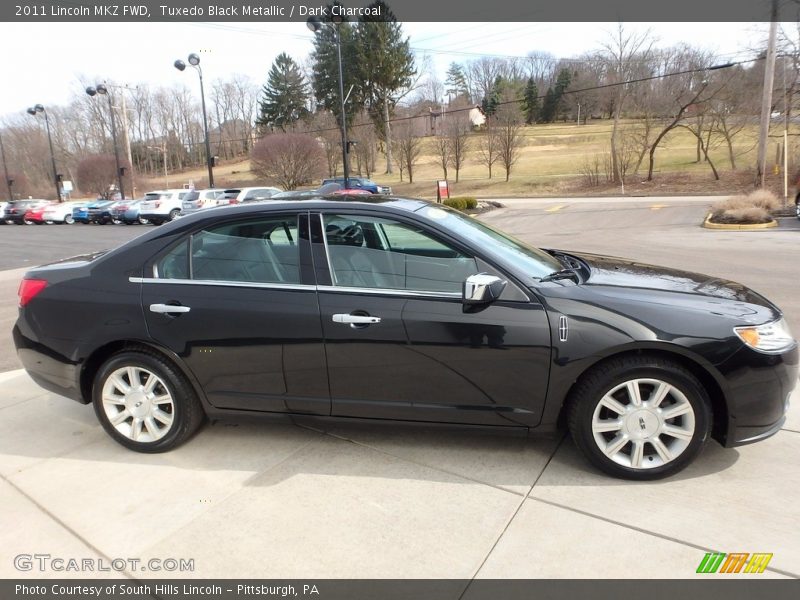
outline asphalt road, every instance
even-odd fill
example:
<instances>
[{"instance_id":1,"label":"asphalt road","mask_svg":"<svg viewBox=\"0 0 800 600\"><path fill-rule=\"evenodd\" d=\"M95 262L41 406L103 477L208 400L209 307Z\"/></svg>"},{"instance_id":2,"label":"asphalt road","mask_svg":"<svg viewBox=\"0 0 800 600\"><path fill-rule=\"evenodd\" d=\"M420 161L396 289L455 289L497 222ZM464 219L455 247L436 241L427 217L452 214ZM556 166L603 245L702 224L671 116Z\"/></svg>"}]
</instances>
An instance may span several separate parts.
<instances>
[{"instance_id":1,"label":"asphalt road","mask_svg":"<svg viewBox=\"0 0 800 600\"><path fill-rule=\"evenodd\" d=\"M771 299L783 309L795 335L800 334L800 290L798 284L800 249L800 221L792 218L783 219L780 228L755 232L733 232L702 229L700 223L711 201L707 199L666 197L641 199L541 199L504 201L506 207L482 215L486 221L538 246L621 256L682 269L702 272L744 283ZM75 225L71 226L0 226L0 372L19 368L9 333L17 314L16 293L24 268L78 254L114 247L150 230L152 226Z\"/></svg>"}]
</instances>

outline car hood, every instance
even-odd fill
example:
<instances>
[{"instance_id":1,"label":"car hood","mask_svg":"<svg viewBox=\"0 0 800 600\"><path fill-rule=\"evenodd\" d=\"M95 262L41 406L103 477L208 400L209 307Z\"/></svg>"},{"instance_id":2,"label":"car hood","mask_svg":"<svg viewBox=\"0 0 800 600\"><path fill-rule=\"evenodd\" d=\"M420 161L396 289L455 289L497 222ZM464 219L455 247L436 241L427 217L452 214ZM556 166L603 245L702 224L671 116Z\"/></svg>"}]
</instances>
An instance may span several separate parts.
<instances>
[{"instance_id":1,"label":"car hood","mask_svg":"<svg viewBox=\"0 0 800 600\"><path fill-rule=\"evenodd\" d=\"M662 304L676 308L692 309L742 319L748 322L763 322L780 316L780 310L763 296L739 283L707 275L643 263L621 258L582 253L571 253L587 263L591 269L590 277L582 284L594 292L607 296L624 297L631 300Z\"/></svg>"}]
</instances>

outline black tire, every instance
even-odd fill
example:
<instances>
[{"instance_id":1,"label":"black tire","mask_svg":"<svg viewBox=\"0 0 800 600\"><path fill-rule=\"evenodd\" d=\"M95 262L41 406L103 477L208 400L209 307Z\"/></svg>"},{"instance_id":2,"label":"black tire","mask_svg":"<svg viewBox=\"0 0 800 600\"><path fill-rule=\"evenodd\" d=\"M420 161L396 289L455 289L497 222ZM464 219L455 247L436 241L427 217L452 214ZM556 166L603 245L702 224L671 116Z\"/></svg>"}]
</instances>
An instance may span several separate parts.
<instances>
[{"instance_id":1,"label":"black tire","mask_svg":"<svg viewBox=\"0 0 800 600\"><path fill-rule=\"evenodd\" d=\"M796 216L799 220L800 218L800 195L796 200L795 206Z\"/></svg>"},{"instance_id":2,"label":"black tire","mask_svg":"<svg viewBox=\"0 0 800 600\"><path fill-rule=\"evenodd\" d=\"M64 224L71 225L75 223L74 217L71 215L66 215L63 222Z\"/></svg>"},{"instance_id":3,"label":"black tire","mask_svg":"<svg viewBox=\"0 0 800 600\"><path fill-rule=\"evenodd\" d=\"M570 395L567 416L569 429L576 445L589 462L602 471L615 477L633 480L653 480L673 475L687 466L700 452L709 438L712 421L709 396L702 385L693 374L679 364L659 357L631 356L611 359L597 365L582 376ZM682 419L693 419L693 431L687 445L673 458L663 464L664 459L649 440L673 443L672 449L684 442L665 434L644 438L636 442L651 450L649 454L642 453L641 468L633 468L633 436L648 434L638 430L637 424L645 431L645 422L639 415L641 410L632 416L616 418L614 411L598 406L604 396L622 384L634 380L656 380L667 384L677 391L678 396L670 392L667 402L682 396L692 409L693 415L675 417L666 425L680 425ZM595 433L592 427L596 409L602 413L607 410L611 419L628 425L633 424L634 430L620 428L617 432ZM596 435L607 441L610 447L615 440L629 439L613 456L623 459L627 449L630 465L621 464L601 450ZM646 391L648 383L635 385L639 391ZM653 384L650 394L656 392ZM625 431L630 431L630 439Z\"/></svg>"},{"instance_id":4,"label":"black tire","mask_svg":"<svg viewBox=\"0 0 800 600\"><path fill-rule=\"evenodd\" d=\"M202 406L192 386L173 364L157 353L142 349L119 352L108 359L97 372L93 383L92 396L95 412L104 429L116 441L127 448L141 453L156 453L171 450L186 441L199 428L205 416ZM110 376L116 371L128 367L132 367L147 370L161 380L157 391L167 391L172 396L172 404L168 407L173 420L163 436L153 441L137 441L117 430L112 424L102 401L103 388Z\"/></svg>"},{"instance_id":5,"label":"black tire","mask_svg":"<svg viewBox=\"0 0 800 600\"><path fill-rule=\"evenodd\" d=\"M173 221L179 217L180 213L180 209L174 209L169 212L168 219L169 221Z\"/></svg>"},{"instance_id":6,"label":"black tire","mask_svg":"<svg viewBox=\"0 0 800 600\"><path fill-rule=\"evenodd\" d=\"M147 219L142 217L137 217L137 222L142 225L146 225L150 223L151 222Z\"/></svg>"}]
</instances>

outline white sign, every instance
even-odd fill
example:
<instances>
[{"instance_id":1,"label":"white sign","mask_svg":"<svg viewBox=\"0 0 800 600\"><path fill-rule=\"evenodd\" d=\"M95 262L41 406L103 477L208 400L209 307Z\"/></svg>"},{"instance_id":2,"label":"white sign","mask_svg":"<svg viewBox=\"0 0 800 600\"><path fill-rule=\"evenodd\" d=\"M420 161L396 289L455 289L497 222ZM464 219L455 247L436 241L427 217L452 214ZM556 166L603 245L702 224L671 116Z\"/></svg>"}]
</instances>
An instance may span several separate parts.
<instances>
[{"instance_id":1,"label":"white sign","mask_svg":"<svg viewBox=\"0 0 800 600\"><path fill-rule=\"evenodd\" d=\"M73 185L72 181L62 181L62 191L65 193L71 193L73 190Z\"/></svg>"}]
</instances>

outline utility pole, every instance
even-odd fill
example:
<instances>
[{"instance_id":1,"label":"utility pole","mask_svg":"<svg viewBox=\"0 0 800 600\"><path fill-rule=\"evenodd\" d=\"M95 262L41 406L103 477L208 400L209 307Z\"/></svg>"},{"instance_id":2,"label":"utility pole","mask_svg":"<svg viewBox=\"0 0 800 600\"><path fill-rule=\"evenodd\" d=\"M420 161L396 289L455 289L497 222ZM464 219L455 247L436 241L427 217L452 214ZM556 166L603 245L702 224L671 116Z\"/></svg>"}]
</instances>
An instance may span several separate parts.
<instances>
[{"instance_id":1,"label":"utility pole","mask_svg":"<svg viewBox=\"0 0 800 600\"><path fill-rule=\"evenodd\" d=\"M2 156L2 163L3 165L5 182L8 190L9 201L13 201L13 196L11 186L11 181L9 178L6 159L6 155L1 134L0 135L0 153Z\"/></svg>"},{"instance_id":2,"label":"utility pole","mask_svg":"<svg viewBox=\"0 0 800 600\"><path fill-rule=\"evenodd\" d=\"M772 0L769 37L766 60L762 96L762 106L759 139L757 173L756 186L765 187L768 133L770 124L776 53L777 21L778 17L778 0Z\"/></svg>"}]
</instances>

